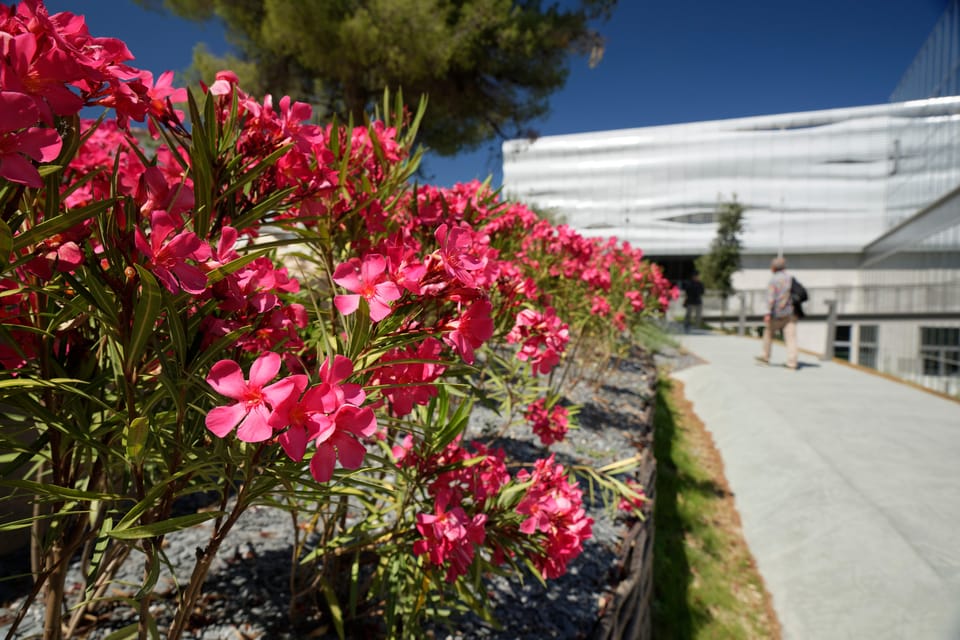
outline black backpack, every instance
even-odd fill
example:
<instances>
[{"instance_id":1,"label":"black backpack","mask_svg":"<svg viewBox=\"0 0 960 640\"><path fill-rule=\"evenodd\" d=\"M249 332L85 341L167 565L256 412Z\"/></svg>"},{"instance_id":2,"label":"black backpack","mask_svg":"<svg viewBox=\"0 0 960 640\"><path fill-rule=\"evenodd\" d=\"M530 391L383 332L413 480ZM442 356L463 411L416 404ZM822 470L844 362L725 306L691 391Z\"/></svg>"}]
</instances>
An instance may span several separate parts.
<instances>
[{"instance_id":1,"label":"black backpack","mask_svg":"<svg viewBox=\"0 0 960 640\"><path fill-rule=\"evenodd\" d=\"M802 303L808 300L808 295L805 288L796 278L792 278L791 283L791 300L794 310L795 315L799 318L801 318L805 315L802 309Z\"/></svg>"}]
</instances>

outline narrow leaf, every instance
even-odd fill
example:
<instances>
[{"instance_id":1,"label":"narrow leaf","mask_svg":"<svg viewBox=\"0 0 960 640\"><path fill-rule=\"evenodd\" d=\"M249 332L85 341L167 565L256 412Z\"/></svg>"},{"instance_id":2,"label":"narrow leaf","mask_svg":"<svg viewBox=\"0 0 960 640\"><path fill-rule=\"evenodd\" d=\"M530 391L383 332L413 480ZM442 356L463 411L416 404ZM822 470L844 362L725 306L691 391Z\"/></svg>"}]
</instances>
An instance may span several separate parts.
<instances>
[{"instance_id":1,"label":"narrow leaf","mask_svg":"<svg viewBox=\"0 0 960 640\"><path fill-rule=\"evenodd\" d=\"M21 233L14 238L12 249L16 252L42 240L67 230L88 219L98 214L113 204L112 199L98 201L85 207L69 210L58 216L45 220L36 226Z\"/></svg>"},{"instance_id":2,"label":"narrow leaf","mask_svg":"<svg viewBox=\"0 0 960 640\"><path fill-rule=\"evenodd\" d=\"M0 261L5 265L8 261L13 248L13 238L11 228L2 220L0 220Z\"/></svg>"},{"instance_id":3,"label":"narrow leaf","mask_svg":"<svg viewBox=\"0 0 960 640\"><path fill-rule=\"evenodd\" d=\"M189 528L226 514L222 511L208 512L189 514L172 518L162 521L120 530L112 530L107 534L114 538L125 540L146 538L160 536Z\"/></svg>"},{"instance_id":4,"label":"narrow leaf","mask_svg":"<svg viewBox=\"0 0 960 640\"><path fill-rule=\"evenodd\" d=\"M162 294L159 286L154 276L140 265L135 265L140 278L141 288L141 294L136 306L133 325L128 343L125 350L124 367L126 371L131 371L142 354L150 337L154 332L155 325L162 305Z\"/></svg>"}]
</instances>

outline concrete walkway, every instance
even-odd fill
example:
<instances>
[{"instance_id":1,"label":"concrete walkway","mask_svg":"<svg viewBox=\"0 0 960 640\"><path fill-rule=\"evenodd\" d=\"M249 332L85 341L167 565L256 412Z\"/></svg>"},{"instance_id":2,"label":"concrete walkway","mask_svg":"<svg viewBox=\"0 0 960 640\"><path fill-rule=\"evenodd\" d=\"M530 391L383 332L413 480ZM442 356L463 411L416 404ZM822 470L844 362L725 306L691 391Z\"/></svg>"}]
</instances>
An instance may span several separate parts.
<instances>
[{"instance_id":1,"label":"concrete walkway","mask_svg":"<svg viewBox=\"0 0 960 640\"><path fill-rule=\"evenodd\" d=\"M960 640L960 404L848 366L801 354L799 371L784 368L785 349L775 342L770 366L754 362L761 346L758 339L702 333L682 336L682 346L707 362L672 374L682 383L696 413L714 436L743 525L744 534L772 597L786 640L879 639Z\"/></svg>"}]
</instances>

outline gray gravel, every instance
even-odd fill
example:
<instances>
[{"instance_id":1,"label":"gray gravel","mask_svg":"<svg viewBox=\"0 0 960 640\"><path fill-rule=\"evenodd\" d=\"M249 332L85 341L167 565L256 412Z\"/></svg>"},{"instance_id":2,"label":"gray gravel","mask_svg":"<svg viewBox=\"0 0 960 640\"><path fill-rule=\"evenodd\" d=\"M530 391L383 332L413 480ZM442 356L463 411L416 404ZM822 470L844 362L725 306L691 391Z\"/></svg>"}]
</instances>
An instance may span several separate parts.
<instances>
[{"instance_id":1,"label":"gray gravel","mask_svg":"<svg viewBox=\"0 0 960 640\"><path fill-rule=\"evenodd\" d=\"M205 640L244 638L326 638L318 628L292 628L288 618L291 521L286 512L259 506L244 514L222 547L205 584L201 613L192 620L192 631L184 637ZM476 638L502 639L589 638L599 619L603 599L615 586L618 545L629 525L596 500L586 507L594 521L592 538L586 543L584 553L570 564L567 574L543 587L532 577L519 581L497 577L488 583L488 594L503 628L500 632L471 615L456 621L455 630L435 629L436 637L457 640ZM527 425L513 426L505 436L487 443L505 449L509 457L527 462L554 452L560 464L603 464L632 455L638 447L650 445L650 426L644 422L644 411L651 401L656 374L653 361L637 351L631 359L619 362L605 372L599 384L580 382L568 388L565 400L581 406L578 429L570 429L565 440L545 449ZM197 548L207 542L210 524L167 536L166 552L181 584L187 579ZM25 593L23 581L0 582L0 635L6 636L12 615ZM135 620L133 611L125 608L102 611L95 628L87 637L98 639ZM164 568L153 613L162 626L169 620L175 578ZM35 604L13 638L42 638L42 605ZM132 556L121 572L119 589L133 594L139 586L143 570L137 558ZM497 418L480 410L471 421L471 435L487 435ZM0 557L0 575L13 575L25 570L23 553L12 557ZM77 567L68 579L68 599L79 595L83 581Z\"/></svg>"}]
</instances>

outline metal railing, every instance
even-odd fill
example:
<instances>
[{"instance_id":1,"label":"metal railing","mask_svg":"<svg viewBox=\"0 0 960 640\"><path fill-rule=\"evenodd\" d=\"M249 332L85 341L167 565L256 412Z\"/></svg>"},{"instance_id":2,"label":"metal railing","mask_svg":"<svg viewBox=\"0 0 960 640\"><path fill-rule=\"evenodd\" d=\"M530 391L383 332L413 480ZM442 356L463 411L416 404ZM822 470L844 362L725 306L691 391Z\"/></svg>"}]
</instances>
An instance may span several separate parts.
<instances>
[{"instance_id":1,"label":"metal railing","mask_svg":"<svg viewBox=\"0 0 960 640\"><path fill-rule=\"evenodd\" d=\"M960 280L942 283L920 284L808 287L808 301L802 305L807 315L825 318L828 313L828 301L835 301L836 313L840 315L911 315L956 314L960 317ZM742 315L754 322L766 313L767 289L754 289L735 292L726 302L726 311L722 314L728 319L738 320ZM708 290L704 296L703 317L718 320L722 312L720 295Z\"/></svg>"}]
</instances>

